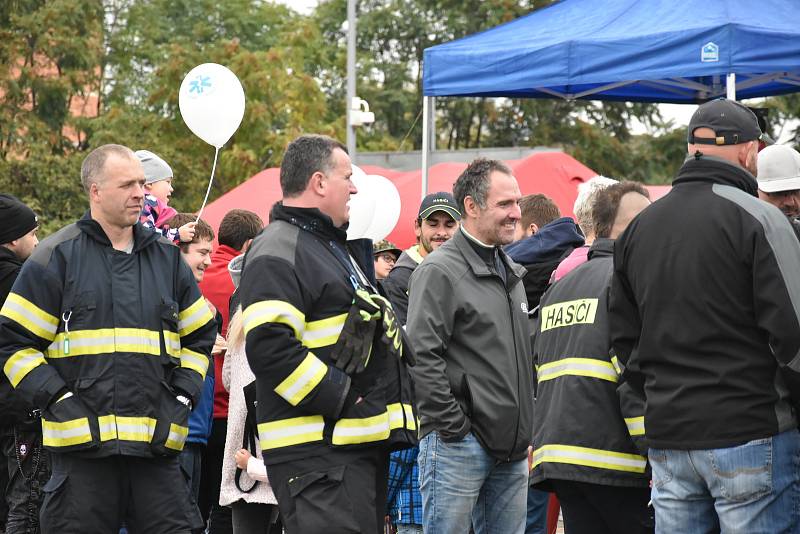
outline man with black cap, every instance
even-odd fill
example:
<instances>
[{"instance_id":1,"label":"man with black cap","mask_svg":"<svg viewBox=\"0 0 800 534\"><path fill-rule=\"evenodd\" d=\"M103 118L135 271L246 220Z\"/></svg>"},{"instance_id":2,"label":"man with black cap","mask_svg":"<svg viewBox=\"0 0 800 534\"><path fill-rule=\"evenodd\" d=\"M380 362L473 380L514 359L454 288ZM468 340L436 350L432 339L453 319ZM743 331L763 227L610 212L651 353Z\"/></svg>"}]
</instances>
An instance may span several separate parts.
<instances>
[{"instance_id":1,"label":"man with black cap","mask_svg":"<svg viewBox=\"0 0 800 534\"><path fill-rule=\"evenodd\" d=\"M6 377L2 375L0 383L0 434L2 441L0 446L7 469L1 465L5 502L8 506L7 515L3 517L7 534L30 532L38 532L39 524L38 512L43 498L42 488L50 475L48 454L42 448L40 420L33 412L33 407L14 392ZM39 226L38 218L32 209L12 195L2 194L0 198L0 304L4 303L25 261L33 252L38 243L36 234Z\"/></svg>"},{"instance_id":2,"label":"man with black cap","mask_svg":"<svg viewBox=\"0 0 800 534\"><path fill-rule=\"evenodd\" d=\"M427 195L423 200L419 209L418 216L414 222L414 231L417 239L417 243L402 253L384 282L383 286L401 323L405 325L407 318L409 281L412 273L425 257L453 237L459 225L461 214L452 195L447 192L438 192Z\"/></svg>"},{"instance_id":3,"label":"man with black cap","mask_svg":"<svg viewBox=\"0 0 800 534\"><path fill-rule=\"evenodd\" d=\"M36 234L38 229L38 218L33 210L13 196L8 194L0 194L0 303L4 302L24 262L32 253L38 242Z\"/></svg>"},{"instance_id":4,"label":"man with black cap","mask_svg":"<svg viewBox=\"0 0 800 534\"><path fill-rule=\"evenodd\" d=\"M758 162L758 197L775 206L783 212L789 219L796 234L800 238L800 186L800 153L787 145L773 145L760 150Z\"/></svg>"},{"instance_id":5,"label":"man with black cap","mask_svg":"<svg viewBox=\"0 0 800 534\"><path fill-rule=\"evenodd\" d=\"M754 113L734 100L718 99L699 106L689 124L688 155L669 193L637 216L615 243L613 276L609 308L612 345L625 369L626 382L647 399L643 424L652 470L657 532L799 532L796 498L800 490L800 441L795 410L800 394L800 246L786 217L774 206L758 200L756 179L760 130Z\"/></svg>"}]
</instances>

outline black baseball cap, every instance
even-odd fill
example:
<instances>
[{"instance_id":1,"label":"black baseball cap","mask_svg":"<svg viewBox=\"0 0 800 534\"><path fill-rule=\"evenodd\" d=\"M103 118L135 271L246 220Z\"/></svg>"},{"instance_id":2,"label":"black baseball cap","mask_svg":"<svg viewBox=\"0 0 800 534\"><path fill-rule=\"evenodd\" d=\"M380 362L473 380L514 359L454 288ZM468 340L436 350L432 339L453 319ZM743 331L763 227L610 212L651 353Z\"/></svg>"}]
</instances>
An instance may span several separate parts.
<instances>
[{"instance_id":1,"label":"black baseball cap","mask_svg":"<svg viewBox=\"0 0 800 534\"><path fill-rule=\"evenodd\" d=\"M738 102L724 98L720 98L705 103L699 106L691 118L689 123L687 139L689 144L724 145L734 145L756 140L770 141L762 133L755 113L747 107ZM715 132L715 137L694 137L694 131L699 128L709 128Z\"/></svg>"},{"instance_id":2,"label":"black baseball cap","mask_svg":"<svg viewBox=\"0 0 800 534\"><path fill-rule=\"evenodd\" d=\"M425 219L437 211L442 211L451 216L454 220L458 221L462 218L454 198L449 192L437 192L428 195L424 198L420 206L418 214L418 219Z\"/></svg>"}]
</instances>

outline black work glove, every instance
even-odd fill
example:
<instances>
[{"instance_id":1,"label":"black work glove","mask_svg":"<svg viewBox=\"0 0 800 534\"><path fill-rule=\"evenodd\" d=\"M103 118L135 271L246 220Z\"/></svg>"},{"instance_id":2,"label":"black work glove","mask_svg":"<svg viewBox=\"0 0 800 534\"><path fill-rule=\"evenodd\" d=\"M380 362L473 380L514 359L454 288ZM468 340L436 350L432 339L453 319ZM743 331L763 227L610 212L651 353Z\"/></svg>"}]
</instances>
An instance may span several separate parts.
<instances>
[{"instance_id":1,"label":"black work glove","mask_svg":"<svg viewBox=\"0 0 800 534\"><path fill-rule=\"evenodd\" d=\"M368 364L371 354L374 335L381 317L381 308L374 303L369 292L359 288L355 293L353 302L346 318L342 331L332 352L331 356L337 368L342 370L349 375L362 372Z\"/></svg>"}]
</instances>

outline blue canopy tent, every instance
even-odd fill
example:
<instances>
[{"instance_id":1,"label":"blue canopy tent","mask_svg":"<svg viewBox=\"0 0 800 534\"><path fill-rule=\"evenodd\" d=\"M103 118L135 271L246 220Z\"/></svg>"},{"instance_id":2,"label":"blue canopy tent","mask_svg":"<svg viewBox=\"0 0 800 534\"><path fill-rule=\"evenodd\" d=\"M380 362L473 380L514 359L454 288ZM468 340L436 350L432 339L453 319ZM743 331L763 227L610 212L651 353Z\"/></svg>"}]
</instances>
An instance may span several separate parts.
<instances>
[{"instance_id":1,"label":"blue canopy tent","mask_svg":"<svg viewBox=\"0 0 800 534\"><path fill-rule=\"evenodd\" d=\"M748 98L783 94L800 91L800 3L793 0L563 0L521 18L480 33L424 50L423 64L423 167L425 176L432 135L433 99L437 96L467 96L577 99L650 102L697 103L720 96Z\"/></svg>"}]
</instances>

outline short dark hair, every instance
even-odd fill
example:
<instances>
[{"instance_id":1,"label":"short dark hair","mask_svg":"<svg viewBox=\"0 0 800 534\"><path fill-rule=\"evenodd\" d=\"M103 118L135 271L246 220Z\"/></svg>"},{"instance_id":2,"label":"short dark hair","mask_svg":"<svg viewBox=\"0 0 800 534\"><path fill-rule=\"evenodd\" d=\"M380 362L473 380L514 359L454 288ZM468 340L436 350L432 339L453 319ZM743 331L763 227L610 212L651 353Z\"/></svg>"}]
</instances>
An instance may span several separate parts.
<instances>
[{"instance_id":1,"label":"short dark hair","mask_svg":"<svg viewBox=\"0 0 800 534\"><path fill-rule=\"evenodd\" d=\"M132 150L125 146L117 144L106 144L95 149L84 158L81 168L81 180L84 191L88 193L93 183L100 183L106 178L103 174L106 161L109 156L116 156L122 158L127 157L138 162L139 161Z\"/></svg>"},{"instance_id":2,"label":"short dark hair","mask_svg":"<svg viewBox=\"0 0 800 534\"><path fill-rule=\"evenodd\" d=\"M347 148L340 142L330 137L322 135L302 135L288 145L283 157L280 169L280 184L284 198L296 197L305 191L311 176L316 172L330 172L332 165L331 157L334 149L340 149L347 153Z\"/></svg>"},{"instance_id":3,"label":"short dark hair","mask_svg":"<svg viewBox=\"0 0 800 534\"><path fill-rule=\"evenodd\" d=\"M178 245L183 253L188 253L188 249L191 244L200 242L202 240L213 241L215 236L213 228L207 223L199 218L195 227L195 233L191 242L182 242ZM188 223L196 221L196 215L188 213L178 213L166 222L170 228L176 229Z\"/></svg>"},{"instance_id":4,"label":"short dark hair","mask_svg":"<svg viewBox=\"0 0 800 534\"><path fill-rule=\"evenodd\" d=\"M527 229L532 223L540 228L561 217L561 213L558 207L551 198L543 194L534 194L524 196L519 203L521 214L521 223L522 227Z\"/></svg>"},{"instance_id":5,"label":"short dark hair","mask_svg":"<svg viewBox=\"0 0 800 534\"><path fill-rule=\"evenodd\" d=\"M602 189L597 192L592 208L592 219L596 237L601 238L606 238L610 237L622 197L628 193L637 193L649 199L650 197L648 190L639 182L627 181L623 181Z\"/></svg>"},{"instance_id":6,"label":"short dark hair","mask_svg":"<svg viewBox=\"0 0 800 534\"><path fill-rule=\"evenodd\" d=\"M453 187L453 194L456 201L463 216L466 212L464 202L466 197L470 195L480 208L486 208L486 204L490 182L490 176L492 172L497 171L505 174L512 175L510 168L501 161L497 160L491 160L484 158L478 158L469 164L456 181Z\"/></svg>"},{"instance_id":7,"label":"short dark hair","mask_svg":"<svg viewBox=\"0 0 800 534\"><path fill-rule=\"evenodd\" d=\"M232 209L225 215L220 223L219 228L218 240L220 245L226 245L240 252L247 240L252 239L263 229L264 224L261 218L255 213L251 211L242 209Z\"/></svg>"}]
</instances>

